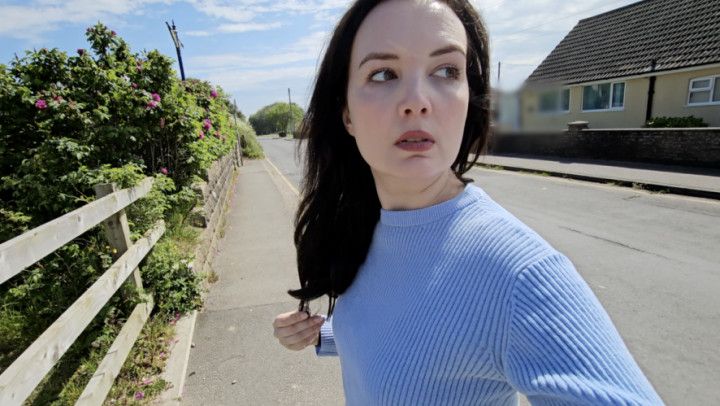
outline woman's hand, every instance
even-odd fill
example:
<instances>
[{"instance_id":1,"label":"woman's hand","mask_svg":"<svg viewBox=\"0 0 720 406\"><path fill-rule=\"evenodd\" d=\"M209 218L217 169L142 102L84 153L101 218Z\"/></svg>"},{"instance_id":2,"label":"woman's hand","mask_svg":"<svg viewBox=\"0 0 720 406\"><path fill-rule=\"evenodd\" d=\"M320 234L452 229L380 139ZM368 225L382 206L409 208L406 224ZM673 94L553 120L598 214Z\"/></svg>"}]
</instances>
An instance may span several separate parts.
<instances>
[{"instance_id":1,"label":"woman's hand","mask_svg":"<svg viewBox=\"0 0 720 406\"><path fill-rule=\"evenodd\" d=\"M323 317L319 315L311 317L305 312L299 311L294 311L281 314L276 317L273 323L274 331L274 335L283 346L291 350L298 351L303 349L310 345L318 345L320 328L324 321Z\"/></svg>"}]
</instances>

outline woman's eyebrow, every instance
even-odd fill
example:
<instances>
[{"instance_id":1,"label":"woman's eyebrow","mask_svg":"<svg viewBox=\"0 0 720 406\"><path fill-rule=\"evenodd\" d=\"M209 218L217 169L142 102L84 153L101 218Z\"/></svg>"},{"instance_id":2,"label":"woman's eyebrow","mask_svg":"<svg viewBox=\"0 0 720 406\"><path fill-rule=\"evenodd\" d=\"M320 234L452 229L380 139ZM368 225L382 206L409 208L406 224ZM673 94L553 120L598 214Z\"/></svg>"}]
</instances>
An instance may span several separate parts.
<instances>
[{"instance_id":1,"label":"woman's eyebrow","mask_svg":"<svg viewBox=\"0 0 720 406\"><path fill-rule=\"evenodd\" d=\"M359 68L366 62L372 60L396 60L400 58L396 54L386 53L381 53L371 52L359 63L358 68ZM465 56L466 56L463 49L456 45L452 44L438 49L434 51L429 54L430 57L434 57L446 54L453 52L458 52Z\"/></svg>"}]
</instances>

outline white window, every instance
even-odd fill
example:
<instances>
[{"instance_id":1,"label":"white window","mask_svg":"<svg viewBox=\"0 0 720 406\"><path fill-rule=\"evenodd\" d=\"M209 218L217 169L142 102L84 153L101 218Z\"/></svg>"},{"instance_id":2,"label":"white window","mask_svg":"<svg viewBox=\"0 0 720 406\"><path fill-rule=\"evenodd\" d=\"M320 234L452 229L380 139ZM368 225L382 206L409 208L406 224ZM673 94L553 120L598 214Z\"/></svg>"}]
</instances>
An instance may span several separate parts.
<instances>
[{"instance_id":1,"label":"white window","mask_svg":"<svg viewBox=\"0 0 720 406\"><path fill-rule=\"evenodd\" d=\"M625 82L616 82L614 83L608 82L585 86L583 88L583 111L623 110L624 106Z\"/></svg>"},{"instance_id":2,"label":"white window","mask_svg":"<svg viewBox=\"0 0 720 406\"><path fill-rule=\"evenodd\" d=\"M720 104L720 76L716 76L714 77L707 77L692 79L690 83L688 95L688 105L697 105Z\"/></svg>"},{"instance_id":3,"label":"white window","mask_svg":"<svg viewBox=\"0 0 720 406\"><path fill-rule=\"evenodd\" d=\"M554 89L545 91L539 94L539 111L542 113L550 113L569 112L569 108L570 88L564 88L562 89Z\"/></svg>"}]
</instances>

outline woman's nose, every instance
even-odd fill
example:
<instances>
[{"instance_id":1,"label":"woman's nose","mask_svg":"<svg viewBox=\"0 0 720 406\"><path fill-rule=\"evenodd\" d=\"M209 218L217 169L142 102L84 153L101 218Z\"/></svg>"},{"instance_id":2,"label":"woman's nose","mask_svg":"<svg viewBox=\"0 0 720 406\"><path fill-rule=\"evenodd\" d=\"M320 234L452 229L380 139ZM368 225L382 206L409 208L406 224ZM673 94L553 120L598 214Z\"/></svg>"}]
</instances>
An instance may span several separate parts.
<instances>
[{"instance_id":1,"label":"woman's nose","mask_svg":"<svg viewBox=\"0 0 720 406\"><path fill-rule=\"evenodd\" d=\"M423 78L419 77L420 78L407 79L404 88L403 98L399 105L399 112L401 116L420 115L428 115L431 111L431 104L428 95L428 84L424 82Z\"/></svg>"}]
</instances>

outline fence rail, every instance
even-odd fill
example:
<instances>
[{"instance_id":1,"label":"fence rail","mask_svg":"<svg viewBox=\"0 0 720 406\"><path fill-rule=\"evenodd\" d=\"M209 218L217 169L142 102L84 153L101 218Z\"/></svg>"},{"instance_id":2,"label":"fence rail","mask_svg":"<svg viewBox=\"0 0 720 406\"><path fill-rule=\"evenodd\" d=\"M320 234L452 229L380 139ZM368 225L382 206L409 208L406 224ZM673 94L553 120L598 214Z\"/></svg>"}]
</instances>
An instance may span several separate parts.
<instances>
[{"instance_id":1,"label":"fence rail","mask_svg":"<svg viewBox=\"0 0 720 406\"><path fill-rule=\"evenodd\" d=\"M152 178L146 178L141 184L133 188L125 189L99 199L21 235L13 239L0 244L0 285L27 267L35 263L122 209L149 192L152 185Z\"/></svg>"},{"instance_id":2,"label":"fence rail","mask_svg":"<svg viewBox=\"0 0 720 406\"><path fill-rule=\"evenodd\" d=\"M132 245L124 208L148 193L152 186L152 178L148 178L136 187L116 191L113 184L96 185L97 200L61 217L25 233L0 245L0 285L4 282L98 224L104 223L106 237L111 245L120 255L108 270L86 291L0 375L0 405L21 405L130 275L135 286L142 289L138 265L149 252L165 231L164 222L159 221L139 240ZM77 402L82 405L99 405L103 402L149 315L153 307L153 300L150 296L147 301L137 305Z\"/></svg>"}]
</instances>

